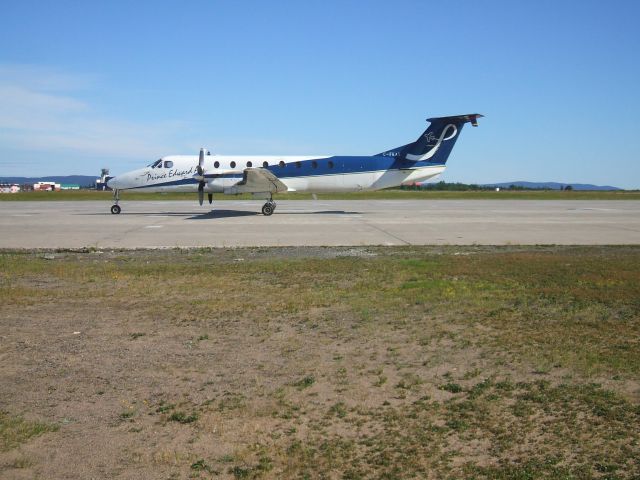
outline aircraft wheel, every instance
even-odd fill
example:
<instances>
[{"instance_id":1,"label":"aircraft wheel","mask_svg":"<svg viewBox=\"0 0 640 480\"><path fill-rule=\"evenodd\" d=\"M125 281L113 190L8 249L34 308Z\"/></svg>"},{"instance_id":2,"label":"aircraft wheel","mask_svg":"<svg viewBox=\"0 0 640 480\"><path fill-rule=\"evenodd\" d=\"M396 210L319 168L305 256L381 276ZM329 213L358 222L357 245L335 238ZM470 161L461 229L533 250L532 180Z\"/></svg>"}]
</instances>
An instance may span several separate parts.
<instances>
[{"instance_id":1,"label":"aircraft wheel","mask_svg":"<svg viewBox=\"0 0 640 480\"><path fill-rule=\"evenodd\" d=\"M121 207L118 205L113 205L111 208L111 213L114 214L120 214L121 210Z\"/></svg>"},{"instance_id":2,"label":"aircraft wheel","mask_svg":"<svg viewBox=\"0 0 640 480\"><path fill-rule=\"evenodd\" d=\"M274 210L274 206L270 203L265 203L262 208L262 213L266 216L271 216Z\"/></svg>"}]
</instances>

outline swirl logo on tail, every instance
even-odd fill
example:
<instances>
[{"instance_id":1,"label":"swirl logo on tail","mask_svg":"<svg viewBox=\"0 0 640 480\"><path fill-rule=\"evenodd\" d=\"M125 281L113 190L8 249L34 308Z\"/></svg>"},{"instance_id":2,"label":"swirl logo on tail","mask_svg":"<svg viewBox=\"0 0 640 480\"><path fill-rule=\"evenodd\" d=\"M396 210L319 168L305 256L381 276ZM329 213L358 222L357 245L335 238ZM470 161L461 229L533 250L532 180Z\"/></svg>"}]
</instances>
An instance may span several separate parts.
<instances>
[{"instance_id":1,"label":"swirl logo on tail","mask_svg":"<svg viewBox=\"0 0 640 480\"><path fill-rule=\"evenodd\" d=\"M407 160L416 161L422 161L427 160L433 157L437 152L441 146L442 142L453 138L457 135L458 131L457 127L453 124L448 124L443 130L435 145L431 150L424 154L420 155L407 154L406 157ZM435 140L435 137L431 131L423 137L429 142Z\"/></svg>"}]
</instances>

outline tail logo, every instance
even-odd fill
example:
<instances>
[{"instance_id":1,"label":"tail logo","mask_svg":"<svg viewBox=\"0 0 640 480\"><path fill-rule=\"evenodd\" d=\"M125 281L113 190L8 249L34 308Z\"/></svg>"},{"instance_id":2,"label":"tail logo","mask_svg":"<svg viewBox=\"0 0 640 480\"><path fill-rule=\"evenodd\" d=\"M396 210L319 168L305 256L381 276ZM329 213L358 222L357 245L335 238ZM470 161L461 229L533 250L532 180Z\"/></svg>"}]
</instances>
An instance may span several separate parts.
<instances>
[{"instance_id":1,"label":"tail logo","mask_svg":"<svg viewBox=\"0 0 640 480\"><path fill-rule=\"evenodd\" d=\"M438 138L431 132L429 132L423 136L429 144L436 140L436 143L426 154L420 155L407 154L405 159L413 161L423 161L432 158L438 151L443 141L449 140L453 138L457 135L458 131L457 127L453 124L448 124L443 130Z\"/></svg>"}]
</instances>

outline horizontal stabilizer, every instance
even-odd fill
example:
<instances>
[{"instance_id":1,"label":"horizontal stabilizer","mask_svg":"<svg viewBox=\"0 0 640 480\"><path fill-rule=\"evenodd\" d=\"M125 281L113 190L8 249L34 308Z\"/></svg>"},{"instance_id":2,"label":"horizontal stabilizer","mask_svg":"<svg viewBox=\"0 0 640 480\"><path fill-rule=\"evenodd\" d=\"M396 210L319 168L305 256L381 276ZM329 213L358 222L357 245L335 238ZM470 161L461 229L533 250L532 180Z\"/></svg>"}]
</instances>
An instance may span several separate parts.
<instances>
[{"instance_id":1,"label":"horizontal stabilizer","mask_svg":"<svg viewBox=\"0 0 640 480\"><path fill-rule=\"evenodd\" d=\"M427 121L433 123L437 121L448 122L459 123L463 124L469 122L475 127L478 126L477 119L484 117L482 114L473 113L475 114L457 115L458 116L436 117L428 118Z\"/></svg>"}]
</instances>

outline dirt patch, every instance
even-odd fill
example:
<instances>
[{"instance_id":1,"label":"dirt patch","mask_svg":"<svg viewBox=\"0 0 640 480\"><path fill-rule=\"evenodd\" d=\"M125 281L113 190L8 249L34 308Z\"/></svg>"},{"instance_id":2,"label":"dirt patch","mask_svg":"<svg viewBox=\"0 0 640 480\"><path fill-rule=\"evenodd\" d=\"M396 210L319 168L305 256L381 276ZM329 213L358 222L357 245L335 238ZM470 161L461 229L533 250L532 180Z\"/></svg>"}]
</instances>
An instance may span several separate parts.
<instances>
[{"instance_id":1,"label":"dirt patch","mask_svg":"<svg viewBox=\"0 0 640 480\"><path fill-rule=\"evenodd\" d=\"M4 438L15 438L0 451L0 477L5 478L406 478L495 478L557 476L628 478L640 474L638 364L640 249L635 247L587 248L408 247L404 248L305 248L5 253L1 257L0 407Z\"/></svg>"}]
</instances>

